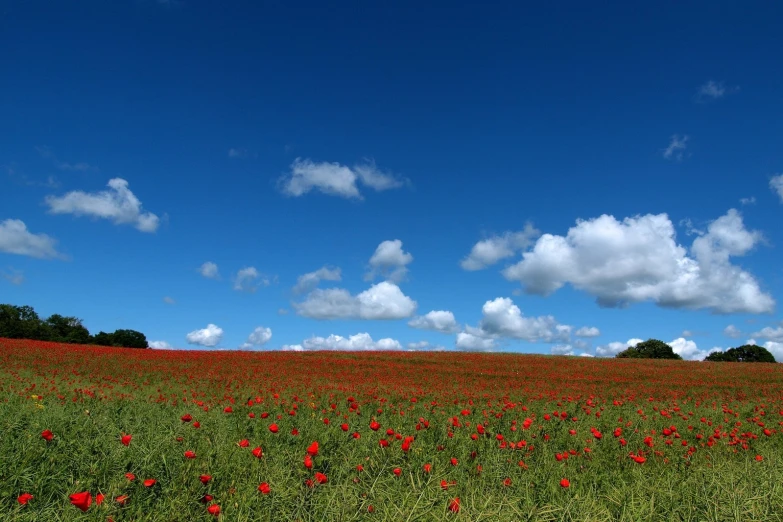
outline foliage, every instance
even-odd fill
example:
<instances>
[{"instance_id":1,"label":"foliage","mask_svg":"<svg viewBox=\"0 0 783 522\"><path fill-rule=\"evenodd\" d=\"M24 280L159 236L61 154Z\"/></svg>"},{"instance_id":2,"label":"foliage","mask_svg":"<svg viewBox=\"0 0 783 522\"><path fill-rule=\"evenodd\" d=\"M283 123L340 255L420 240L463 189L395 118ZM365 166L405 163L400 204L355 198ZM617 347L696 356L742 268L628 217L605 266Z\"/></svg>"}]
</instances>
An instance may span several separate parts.
<instances>
[{"instance_id":1,"label":"foliage","mask_svg":"<svg viewBox=\"0 0 783 522\"><path fill-rule=\"evenodd\" d=\"M135 348L149 348L145 335L133 330L121 329L109 334L102 332L92 337L87 328L82 325L82 319L54 314L44 320L40 318L33 308L29 306L18 306L7 304L0 304L0 338L40 340L64 343L89 344Z\"/></svg>"},{"instance_id":2,"label":"foliage","mask_svg":"<svg viewBox=\"0 0 783 522\"><path fill-rule=\"evenodd\" d=\"M629 347L615 356L618 358L653 359L667 359L682 360L682 357L674 352L671 346L657 339L649 339L640 343L633 347Z\"/></svg>"},{"instance_id":3,"label":"foliage","mask_svg":"<svg viewBox=\"0 0 783 522\"><path fill-rule=\"evenodd\" d=\"M749 346L748 344L732 348L724 352L713 352L706 357L704 361L719 362L760 362L775 363L776 361L773 355L765 348L754 344Z\"/></svg>"}]
</instances>

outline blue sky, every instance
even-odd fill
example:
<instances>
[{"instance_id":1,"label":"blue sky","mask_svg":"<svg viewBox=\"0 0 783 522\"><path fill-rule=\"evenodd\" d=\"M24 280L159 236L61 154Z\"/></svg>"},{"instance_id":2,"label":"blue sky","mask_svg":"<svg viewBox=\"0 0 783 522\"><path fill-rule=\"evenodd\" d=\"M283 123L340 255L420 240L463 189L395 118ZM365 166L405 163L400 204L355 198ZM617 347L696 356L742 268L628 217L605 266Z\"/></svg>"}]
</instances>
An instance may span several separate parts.
<instances>
[{"instance_id":1,"label":"blue sky","mask_svg":"<svg viewBox=\"0 0 783 522\"><path fill-rule=\"evenodd\" d=\"M158 346L198 349L474 349L565 354L612 355L633 339L662 338L688 359L755 339L783 360L783 326L777 304L783 294L780 256L783 191L783 134L782 6L759 2L752 9L733 2L590 5L575 2L555 5L398 3L392 8L350 2L337 9L309 3L126 0L61 2L30 1L0 4L0 122L0 302L32 305L42 316L58 313L80 317L91 331L137 328Z\"/></svg>"}]
</instances>

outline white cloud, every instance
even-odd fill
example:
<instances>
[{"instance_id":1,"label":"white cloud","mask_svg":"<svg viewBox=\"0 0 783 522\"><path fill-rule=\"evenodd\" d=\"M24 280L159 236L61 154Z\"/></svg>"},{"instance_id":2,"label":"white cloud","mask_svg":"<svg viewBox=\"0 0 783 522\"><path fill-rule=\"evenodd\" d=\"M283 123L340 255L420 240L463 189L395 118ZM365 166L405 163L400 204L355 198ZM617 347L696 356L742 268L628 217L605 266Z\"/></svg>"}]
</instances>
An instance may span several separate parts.
<instances>
[{"instance_id":1,"label":"white cloud","mask_svg":"<svg viewBox=\"0 0 783 522\"><path fill-rule=\"evenodd\" d=\"M219 276L218 267L215 263L211 262L204 262L199 269L201 275L207 278L217 279Z\"/></svg>"},{"instance_id":2,"label":"white cloud","mask_svg":"<svg viewBox=\"0 0 783 522\"><path fill-rule=\"evenodd\" d=\"M687 142L690 136L684 135L681 136L676 134L671 137L669 145L663 150L663 156L667 159L673 159L678 161L682 160L684 156L684 152L687 147Z\"/></svg>"},{"instance_id":3,"label":"white cloud","mask_svg":"<svg viewBox=\"0 0 783 522\"><path fill-rule=\"evenodd\" d=\"M776 361L780 363L783 362L783 342L769 341L764 343L763 347L767 349L774 357ZM754 342L750 342L751 340L746 344L757 344Z\"/></svg>"},{"instance_id":4,"label":"white cloud","mask_svg":"<svg viewBox=\"0 0 783 522\"><path fill-rule=\"evenodd\" d=\"M209 323L206 328L192 331L186 335L186 341L191 344L201 345L207 347L215 347L222 340L223 334L223 329L214 324Z\"/></svg>"},{"instance_id":5,"label":"white cloud","mask_svg":"<svg viewBox=\"0 0 783 522\"><path fill-rule=\"evenodd\" d=\"M560 344L552 346L551 351L552 355L578 356L585 357L594 357L593 355L585 352L577 353L574 349L574 347L569 344Z\"/></svg>"},{"instance_id":6,"label":"white cloud","mask_svg":"<svg viewBox=\"0 0 783 522\"><path fill-rule=\"evenodd\" d=\"M783 174L779 174L774 176L770 179L769 185L772 190L776 192L782 203L783 201Z\"/></svg>"},{"instance_id":7,"label":"white cloud","mask_svg":"<svg viewBox=\"0 0 783 522\"><path fill-rule=\"evenodd\" d=\"M9 267L7 271L5 270L0 271L0 276L9 282L14 285L21 285L24 281L24 275L22 271Z\"/></svg>"},{"instance_id":8,"label":"white cloud","mask_svg":"<svg viewBox=\"0 0 783 522\"><path fill-rule=\"evenodd\" d=\"M272 339L272 330L269 328L260 326L255 328L253 332L248 336L247 341L240 346L240 349L249 349L262 346Z\"/></svg>"},{"instance_id":9,"label":"white cloud","mask_svg":"<svg viewBox=\"0 0 783 522\"><path fill-rule=\"evenodd\" d=\"M44 259L47 258L65 258L55 248L56 241L52 238L44 234L34 234L29 231L23 221L16 219L6 219L0 223L0 252L27 256Z\"/></svg>"},{"instance_id":10,"label":"white cloud","mask_svg":"<svg viewBox=\"0 0 783 522\"><path fill-rule=\"evenodd\" d=\"M457 333L455 345L457 349L472 351L489 351L496 348L495 337L477 328L466 326L465 331Z\"/></svg>"},{"instance_id":11,"label":"white cloud","mask_svg":"<svg viewBox=\"0 0 783 522\"><path fill-rule=\"evenodd\" d=\"M755 197L749 197L745 198L741 198L739 202L743 205L755 204L756 200Z\"/></svg>"},{"instance_id":12,"label":"white cloud","mask_svg":"<svg viewBox=\"0 0 783 522\"><path fill-rule=\"evenodd\" d=\"M297 283L292 290L296 294L304 293L313 289L323 280L332 281L341 281L341 272L340 268L336 268L332 269L325 266L315 271L298 276Z\"/></svg>"},{"instance_id":13,"label":"white cloud","mask_svg":"<svg viewBox=\"0 0 783 522\"><path fill-rule=\"evenodd\" d=\"M721 348L715 347L709 350L700 350L694 341L681 337L667 343L673 349L674 353L680 355L683 359L688 360L701 361L710 354L717 351L722 351Z\"/></svg>"},{"instance_id":14,"label":"white cloud","mask_svg":"<svg viewBox=\"0 0 783 522\"><path fill-rule=\"evenodd\" d=\"M688 330L683 330L682 334L680 335L683 337L691 337L694 335L692 331Z\"/></svg>"},{"instance_id":15,"label":"white cloud","mask_svg":"<svg viewBox=\"0 0 783 522\"><path fill-rule=\"evenodd\" d=\"M409 321L408 325L414 328L436 331L447 334L456 333L459 328L453 313L449 311L433 310L422 316L416 317Z\"/></svg>"},{"instance_id":16,"label":"white cloud","mask_svg":"<svg viewBox=\"0 0 783 522\"><path fill-rule=\"evenodd\" d=\"M140 200L129 190L127 181L120 178L113 178L108 183L109 190L89 194L82 191L71 191L60 197L48 196L44 200L50 208L50 213L63 214L85 215L112 220L116 224L132 224L139 230L143 232L155 232L159 225L159 217L150 212L143 212Z\"/></svg>"},{"instance_id":17,"label":"white cloud","mask_svg":"<svg viewBox=\"0 0 783 522\"><path fill-rule=\"evenodd\" d=\"M740 336L742 332L732 324L730 324L724 328L723 333L724 335L732 338L736 338Z\"/></svg>"},{"instance_id":18,"label":"white cloud","mask_svg":"<svg viewBox=\"0 0 783 522\"><path fill-rule=\"evenodd\" d=\"M768 340L778 342L783 342L783 325L775 328L769 327L765 327L761 330L750 334L754 337L757 337Z\"/></svg>"},{"instance_id":19,"label":"white cloud","mask_svg":"<svg viewBox=\"0 0 783 522\"><path fill-rule=\"evenodd\" d=\"M580 337L595 337L600 336L600 330L596 327L581 327L575 332L575 336Z\"/></svg>"},{"instance_id":20,"label":"white cloud","mask_svg":"<svg viewBox=\"0 0 783 522\"><path fill-rule=\"evenodd\" d=\"M164 296L163 301L167 304L175 304L176 302L174 299L168 296Z\"/></svg>"},{"instance_id":21,"label":"white cloud","mask_svg":"<svg viewBox=\"0 0 783 522\"><path fill-rule=\"evenodd\" d=\"M335 288L331 289L314 289L303 302L292 304L300 316L319 319L402 319L412 316L418 304L403 293L397 285L384 281L373 286L353 297L347 290Z\"/></svg>"},{"instance_id":22,"label":"white cloud","mask_svg":"<svg viewBox=\"0 0 783 522\"><path fill-rule=\"evenodd\" d=\"M521 311L510 298L497 298L485 303L482 308L483 316L479 324L480 330L489 334L498 336L524 340L534 342L566 342L570 340L571 326L559 324L553 316L524 317Z\"/></svg>"},{"instance_id":23,"label":"white cloud","mask_svg":"<svg viewBox=\"0 0 783 522\"><path fill-rule=\"evenodd\" d=\"M728 92L723 82L718 82L711 80L709 80L699 88L699 94L698 98L703 101L720 99L725 96Z\"/></svg>"},{"instance_id":24,"label":"white cloud","mask_svg":"<svg viewBox=\"0 0 783 522\"><path fill-rule=\"evenodd\" d=\"M532 224L527 223L522 231L514 232L507 232L498 236L493 236L487 239L479 241L472 247L471 251L460 263L461 267L465 270L473 271L482 269L497 262L502 259L510 257L514 255L518 252L527 248L540 233Z\"/></svg>"},{"instance_id":25,"label":"white cloud","mask_svg":"<svg viewBox=\"0 0 783 522\"><path fill-rule=\"evenodd\" d=\"M365 332L347 337L332 334L327 337L314 336L304 340L301 344L295 345L286 345L281 348L285 351L333 350L349 351L403 350L402 346L397 340L389 338L380 339L375 342L369 334Z\"/></svg>"},{"instance_id":26,"label":"white cloud","mask_svg":"<svg viewBox=\"0 0 783 522\"><path fill-rule=\"evenodd\" d=\"M308 159L297 158L292 164L290 174L283 176L279 181L282 190L285 194L296 197L304 195L314 189L326 194L349 198L363 199L358 187L357 182L378 191L401 187L404 182L378 170L372 162L352 168L336 163L323 162L316 163Z\"/></svg>"},{"instance_id":27,"label":"white cloud","mask_svg":"<svg viewBox=\"0 0 783 522\"><path fill-rule=\"evenodd\" d=\"M709 225L708 231L692 241L690 258L686 248L676 244L674 226L666 214L637 216L618 222L613 216L605 215L589 220L578 220L565 237L544 233L531 250L523 254L523 260L501 272L507 279L521 282L528 294L550 295L567 283L596 297L600 306L617 307L648 300L666 308L709 309L716 313L763 313L772 311L775 302L769 294L762 292L754 276L730 263L730 257L744 255L762 240L761 233L747 230L738 211L732 209Z\"/></svg>"},{"instance_id":28,"label":"white cloud","mask_svg":"<svg viewBox=\"0 0 783 522\"><path fill-rule=\"evenodd\" d=\"M301 344L297 344L295 345L284 345L281 347L281 351L294 351L299 352L304 351L304 349Z\"/></svg>"},{"instance_id":29,"label":"white cloud","mask_svg":"<svg viewBox=\"0 0 783 522\"><path fill-rule=\"evenodd\" d=\"M446 351L446 347L441 345L434 345L427 341L421 341L417 342L411 342L406 345L406 349L409 351Z\"/></svg>"},{"instance_id":30,"label":"white cloud","mask_svg":"<svg viewBox=\"0 0 783 522\"><path fill-rule=\"evenodd\" d=\"M247 267L240 269L234 277L234 290L242 292L254 292L258 289L258 285L269 286L270 282L269 278L261 275L255 267L251 266L247 266ZM254 284L257 279L261 278L258 284Z\"/></svg>"},{"instance_id":31,"label":"white cloud","mask_svg":"<svg viewBox=\"0 0 783 522\"><path fill-rule=\"evenodd\" d=\"M378 275L385 277L389 281L397 283L403 280L407 274L407 265L413 261L413 257L410 253L402 251L402 241L398 239L393 240L386 240L379 244L369 262L370 270L365 276L365 281L371 281Z\"/></svg>"},{"instance_id":32,"label":"white cloud","mask_svg":"<svg viewBox=\"0 0 783 522\"><path fill-rule=\"evenodd\" d=\"M596 349L596 355L600 357L613 357L615 356L629 347L635 346L643 340L641 339L633 338L625 342L611 342L606 345L598 346Z\"/></svg>"},{"instance_id":33,"label":"white cloud","mask_svg":"<svg viewBox=\"0 0 783 522\"><path fill-rule=\"evenodd\" d=\"M149 347L153 349L171 349L172 347L168 342L164 341L152 341L148 343Z\"/></svg>"}]
</instances>

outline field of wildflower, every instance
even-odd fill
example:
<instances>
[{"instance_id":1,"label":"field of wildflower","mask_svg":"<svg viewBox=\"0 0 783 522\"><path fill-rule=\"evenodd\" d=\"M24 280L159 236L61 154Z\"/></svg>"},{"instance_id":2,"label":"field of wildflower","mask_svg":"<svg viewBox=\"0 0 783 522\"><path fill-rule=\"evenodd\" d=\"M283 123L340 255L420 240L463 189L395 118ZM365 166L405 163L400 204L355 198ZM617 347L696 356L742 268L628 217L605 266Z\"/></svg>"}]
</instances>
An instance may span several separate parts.
<instances>
[{"instance_id":1,"label":"field of wildflower","mask_svg":"<svg viewBox=\"0 0 783 522\"><path fill-rule=\"evenodd\" d=\"M783 521L783 365L601 359L503 354L405 352L216 352L137 350L0 339L0 519L4 521L351 521L356 520L437 521L648 521Z\"/></svg>"}]
</instances>

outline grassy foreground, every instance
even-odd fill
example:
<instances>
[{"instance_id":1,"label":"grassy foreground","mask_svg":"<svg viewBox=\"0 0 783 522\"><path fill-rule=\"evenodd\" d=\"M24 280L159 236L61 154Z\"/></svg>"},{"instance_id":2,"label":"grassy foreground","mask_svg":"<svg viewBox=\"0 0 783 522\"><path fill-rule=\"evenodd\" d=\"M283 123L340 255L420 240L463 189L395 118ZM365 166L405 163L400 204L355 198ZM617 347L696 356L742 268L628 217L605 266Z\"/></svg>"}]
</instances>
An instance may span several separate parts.
<instances>
[{"instance_id":1,"label":"grassy foreground","mask_svg":"<svg viewBox=\"0 0 783 522\"><path fill-rule=\"evenodd\" d=\"M783 517L783 365L627 360L461 353L194 352L117 349L0 339L0 518L4 521L194 521L509 520L608 520L780 521Z\"/></svg>"}]
</instances>

